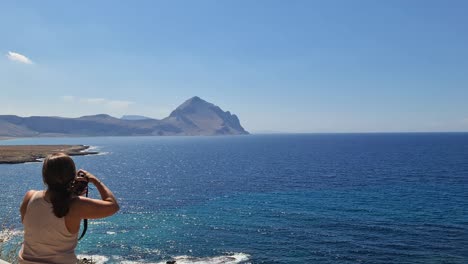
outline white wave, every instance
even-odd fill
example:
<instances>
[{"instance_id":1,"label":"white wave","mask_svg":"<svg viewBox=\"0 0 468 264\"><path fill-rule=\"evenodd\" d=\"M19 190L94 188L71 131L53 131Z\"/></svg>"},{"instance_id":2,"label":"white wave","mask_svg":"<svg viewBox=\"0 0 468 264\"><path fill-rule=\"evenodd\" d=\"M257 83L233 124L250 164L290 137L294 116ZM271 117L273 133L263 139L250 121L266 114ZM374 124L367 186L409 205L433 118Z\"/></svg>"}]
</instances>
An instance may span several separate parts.
<instances>
[{"instance_id":1,"label":"white wave","mask_svg":"<svg viewBox=\"0 0 468 264\"><path fill-rule=\"evenodd\" d=\"M177 264L184 264L188 263L195 264L216 264L220 263L227 264L235 264L244 262L248 261L250 256L248 254L242 253L235 253L231 255L218 256L212 257L198 258L187 256L180 256L173 258L175 259Z\"/></svg>"},{"instance_id":2,"label":"white wave","mask_svg":"<svg viewBox=\"0 0 468 264\"><path fill-rule=\"evenodd\" d=\"M104 152L98 151L102 148L99 146L90 146L86 149L80 151L83 152L98 152L98 153L94 155L107 155L111 153L109 152Z\"/></svg>"},{"instance_id":3,"label":"white wave","mask_svg":"<svg viewBox=\"0 0 468 264\"><path fill-rule=\"evenodd\" d=\"M176 264L248 264L251 262L246 262L250 259L250 255L243 253L231 253L233 254L219 256L209 257L203 257L181 256L177 256L171 259L176 261ZM91 260L97 264L115 263L128 264L166 264L169 260L165 260L160 262L150 262L143 260L135 261L131 261L125 260L120 256L112 256L110 260L107 256L97 255L92 255L81 254L77 255L78 259L84 259Z\"/></svg>"},{"instance_id":4,"label":"white wave","mask_svg":"<svg viewBox=\"0 0 468 264\"><path fill-rule=\"evenodd\" d=\"M99 264L103 264L110 260L109 259L109 258L105 256L99 255L93 255L80 254L76 256L78 257L77 258L81 260L83 259L92 260L93 262L94 263Z\"/></svg>"},{"instance_id":5,"label":"white wave","mask_svg":"<svg viewBox=\"0 0 468 264\"><path fill-rule=\"evenodd\" d=\"M93 151L98 150L101 148L98 146L90 146L85 150L82 151Z\"/></svg>"},{"instance_id":6,"label":"white wave","mask_svg":"<svg viewBox=\"0 0 468 264\"><path fill-rule=\"evenodd\" d=\"M220 256L210 257L201 257L181 256L177 256L170 260L175 260L177 264L233 264L244 263L246 264L250 257L250 255L243 253L232 253L234 254ZM143 261L122 261L119 263L128 264L137 264L141 263L150 264L166 264L168 260L160 262L147 262Z\"/></svg>"},{"instance_id":7,"label":"white wave","mask_svg":"<svg viewBox=\"0 0 468 264\"><path fill-rule=\"evenodd\" d=\"M96 221L91 221L87 224L94 225L106 225L110 223L108 221L104 221L94 220Z\"/></svg>"},{"instance_id":8,"label":"white wave","mask_svg":"<svg viewBox=\"0 0 468 264\"><path fill-rule=\"evenodd\" d=\"M5 229L0 231L0 242L7 242L12 239L16 237L23 236L23 230L9 229Z\"/></svg>"},{"instance_id":9,"label":"white wave","mask_svg":"<svg viewBox=\"0 0 468 264\"><path fill-rule=\"evenodd\" d=\"M94 155L108 155L112 152L100 152L96 154Z\"/></svg>"}]
</instances>

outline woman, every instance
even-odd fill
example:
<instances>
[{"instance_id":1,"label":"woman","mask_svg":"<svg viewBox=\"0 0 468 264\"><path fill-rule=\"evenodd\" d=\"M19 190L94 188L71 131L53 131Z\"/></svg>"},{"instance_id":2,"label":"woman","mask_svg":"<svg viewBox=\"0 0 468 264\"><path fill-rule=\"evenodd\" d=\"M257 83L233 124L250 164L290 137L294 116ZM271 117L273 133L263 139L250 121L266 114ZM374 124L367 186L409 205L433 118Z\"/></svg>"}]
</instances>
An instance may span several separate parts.
<instances>
[{"instance_id":1,"label":"woman","mask_svg":"<svg viewBox=\"0 0 468 264\"><path fill-rule=\"evenodd\" d=\"M73 160L67 154L59 153L47 157L44 161L42 171L43 181L47 186L47 191L37 191L31 190L26 193L20 208L21 217L24 227L24 242L19 254L19 263L27 264L38 263L55 263L66 264L71 263L75 264L77 260L74 250L77 245L77 239L81 220L102 218L113 215L120 209L116 199L112 193L97 177L82 169L78 173L84 177L76 177L77 173ZM87 181L95 185L101 196L101 200L74 195L72 191L78 181Z\"/></svg>"}]
</instances>

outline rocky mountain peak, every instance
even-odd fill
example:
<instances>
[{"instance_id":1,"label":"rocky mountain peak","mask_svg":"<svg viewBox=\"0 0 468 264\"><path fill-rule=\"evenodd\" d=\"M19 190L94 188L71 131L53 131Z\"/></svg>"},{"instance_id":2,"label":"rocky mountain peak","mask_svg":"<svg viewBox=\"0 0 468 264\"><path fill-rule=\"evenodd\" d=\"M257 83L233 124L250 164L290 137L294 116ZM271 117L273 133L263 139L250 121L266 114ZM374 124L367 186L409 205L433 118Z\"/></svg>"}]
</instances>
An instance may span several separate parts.
<instances>
[{"instance_id":1,"label":"rocky mountain peak","mask_svg":"<svg viewBox=\"0 0 468 264\"><path fill-rule=\"evenodd\" d=\"M172 112L168 118L173 123L177 123L177 126L185 127L186 130L191 130L194 134L199 133L205 133L204 130L209 130L211 134L219 135L220 134L248 134L240 124L239 120L236 115L232 115L229 111L224 111L219 107L202 99L198 96L194 96L183 103Z\"/></svg>"}]
</instances>

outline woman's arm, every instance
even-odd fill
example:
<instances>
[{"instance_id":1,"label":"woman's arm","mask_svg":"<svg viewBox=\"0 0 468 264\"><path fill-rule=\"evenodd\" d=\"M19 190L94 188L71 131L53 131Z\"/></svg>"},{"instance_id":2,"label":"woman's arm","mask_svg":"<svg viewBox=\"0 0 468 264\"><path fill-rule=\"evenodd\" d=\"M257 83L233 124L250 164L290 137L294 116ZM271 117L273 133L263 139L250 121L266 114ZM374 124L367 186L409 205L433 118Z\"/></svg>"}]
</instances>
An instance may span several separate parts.
<instances>
[{"instance_id":1,"label":"woman's arm","mask_svg":"<svg viewBox=\"0 0 468 264\"><path fill-rule=\"evenodd\" d=\"M91 219L102 218L113 215L119 210L119 206L117 200L109 188L104 185L97 177L90 173L83 170L79 170L84 174L84 178L89 182L95 185L99 192L102 200L97 199L93 199L85 197L78 197L78 199L73 205L73 211L75 215L82 219Z\"/></svg>"},{"instance_id":2,"label":"woman's arm","mask_svg":"<svg viewBox=\"0 0 468 264\"><path fill-rule=\"evenodd\" d=\"M23 199L22 203L20 207L21 221L23 222L25 214L26 214L27 206L31 198L36 191L32 190L29 190L25 195Z\"/></svg>"}]
</instances>

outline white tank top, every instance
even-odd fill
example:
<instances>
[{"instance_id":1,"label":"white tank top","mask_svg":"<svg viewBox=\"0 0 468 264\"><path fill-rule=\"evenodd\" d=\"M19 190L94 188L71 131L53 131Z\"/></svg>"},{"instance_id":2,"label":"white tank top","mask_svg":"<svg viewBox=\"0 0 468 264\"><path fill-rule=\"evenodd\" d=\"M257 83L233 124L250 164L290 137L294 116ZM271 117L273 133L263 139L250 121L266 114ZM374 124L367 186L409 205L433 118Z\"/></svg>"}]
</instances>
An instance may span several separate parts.
<instances>
[{"instance_id":1,"label":"white tank top","mask_svg":"<svg viewBox=\"0 0 468 264\"><path fill-rule=\"evenodd\" d=\"M77 259L74 251L77 245L77 239L78 233L72 235L65 226L65 217L59 218L54 215L52 204L44 200L44 191L36 191L33 195L28 203L26 213L23 220L24 230L24 242L19 254L19 264L35 264L39 263L62 264L77 264Z\"/></svg>"}]
</instances>

